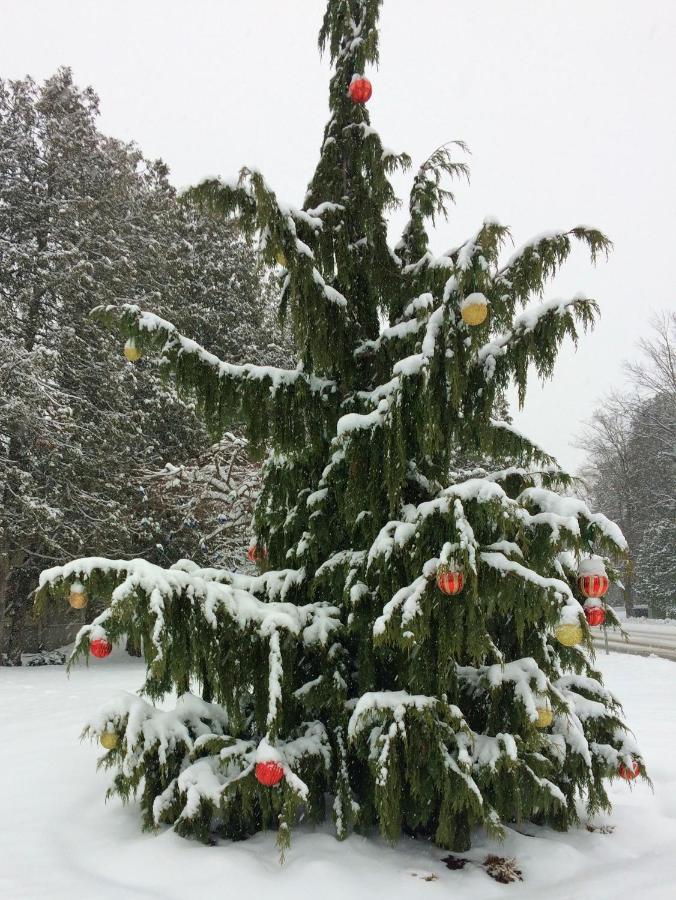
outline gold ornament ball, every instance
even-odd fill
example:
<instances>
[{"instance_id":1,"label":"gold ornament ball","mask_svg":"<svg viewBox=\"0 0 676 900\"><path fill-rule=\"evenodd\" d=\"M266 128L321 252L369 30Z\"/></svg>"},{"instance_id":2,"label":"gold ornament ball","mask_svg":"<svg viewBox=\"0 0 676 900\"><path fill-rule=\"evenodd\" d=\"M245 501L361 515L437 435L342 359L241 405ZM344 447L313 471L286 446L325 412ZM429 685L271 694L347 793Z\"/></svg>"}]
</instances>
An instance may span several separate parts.
<instances>
[{"instance_id":1,"label":"gold ornament ball","mask_svg":"<svg viewBox=\"0 0 676 900\"><path fill-rule=\"evenodd\" d=\"M535 724L538 729L544 729L549 727L553 721L553 713L550 707L537 707L538 718Z\"/></svg>"},{"instance_id":2,"label":"gold ornament ball","mask_svg":"<svg viewBox=\"0 0 676 900\"><path fill-rule=\"evenodd\" d=\"M108 750L113 750L118 746L119 742L118 735L113 731L105 731L100 736L100 742L103 747Z\"/></svg>"},{"instance_id":3,"label":"gold ornament ball","mask_svg":"<svg viewBox=\"0 0 676 900\"><path fill-rule=\"evenodd\" d=\"M575 646L581 643L583 639L583 631L579 624L561 624L556 627L555 632L555 637L562 645L570 647Z\"/></svg>"},{"instance_id":4,"label":"gold ornament ball","mask_svg":"<svg viewBox=\"0 0 676 900\"><path fill-rule=\"evenodd\" d=\"M142 353L131 338L125 343L123 352L126 359L132 363L136 362L142 357Z\"/></svg>"},{"instance_id":5,"label":"gold ornament ball","mask_svg":"<svg viewBox=\"0 0 676 900\"><path fill-rule=\"evenodd\" d=\"M68 597L69 605L74 609L80 610L86 607L88 602L88 598L85 592L81 590L71 590Z\"/></svg>"},{"instance_id":6,"label":"gold ornament ball","mask_svg":"<svg viewBox=\"0 0 676 900\"><path fill-rule=\"evenodd\" d=\"M285 269L287 266L287 260L284 252L280 250L276 254L275 256L277 264Z\"/></svg>"},{"instance_id":7,"label":"gold ornament ball","mask_svg":"<svg viewBox=\"0 0 676 900\"><path fill-rule=\"evenodd\" d=\"M461 317L466 324L473 327L480 325L486 320L488 313L488 305L486 299L483 294L477 293L468 296L463 303L461 307Z\"/></svg>"}]
</instances>

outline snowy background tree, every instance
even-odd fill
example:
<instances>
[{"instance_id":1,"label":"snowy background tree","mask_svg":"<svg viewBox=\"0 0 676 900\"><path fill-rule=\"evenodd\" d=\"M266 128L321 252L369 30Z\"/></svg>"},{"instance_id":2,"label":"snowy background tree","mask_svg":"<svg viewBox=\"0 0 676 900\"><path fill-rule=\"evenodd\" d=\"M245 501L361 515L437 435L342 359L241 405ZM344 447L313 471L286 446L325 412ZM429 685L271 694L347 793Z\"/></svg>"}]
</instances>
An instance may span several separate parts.
<instances>
[{"instance_id":1,"label":"snowy background tree","mask_svg":"<svg viewBox=\"0 0 676 900\"><path fill-rule=\"evenodd\" d=\"M104 315L141 349L158 348L181 388L193 390L207 425L216 438L235 420L244 419L252 448L267 454L252 548L262 571L253 576L183 561L167 569L142 560L83 558L42 573L41 599L66 597L74 587L111 604L78 638L74 656L103 655L126 634L140 642L148 666L143 698L125 693L113 699L86 727L108 750L103 762L116 772L111 790L126 799L139 791L145 827L169 823L184 835L242 837L276 823L282 848L300 806L311 821L324 817L326 791L331 795L336 835L376 825L391 840L403 829L456 849L469 847L472 828L481 824L496 835L512 820L535 820L564 830L578 822L579 800L590 813L608 807L605 778L635 776L644 765L615 700L579 645L591 646L576 582L580 560L598 571L602 556L626 549L619 527L566 493L570 480L549 456L499 417L505 388L514 381L524 401L530 365L542 376L551 376L560 341L592 323L597 304L586 296L543 301L543 289L579 240L595 259L610 247L602 232L582 226L536 238L504 261L500 255L510 231L490 218L468 239L438 257L429 250L427 225L449 209L448 178L466 173L461 146L442 146L416 171L411 192L409 221L396 248L388 246L385 214L397 203L387 176L410 160L384 147L363 105L371 92L362 72L378 60L378 0L329 0L319 40L331 57L330 113L317 166L301 208L280 201L258 170L243 169L238 182L206 181L190 194L209 215L234 215L245 234L259 236L264 257L286 268L280 303L292 322L299 358L296 369L224 362L164 319L133 304L109 306ZM152 705L174 690L179 694L174 710Z\"/></svg>"},{"instance_id":2,"label":"snowy background tree","mask_svg":"<svg viewBox=\"0 0 676 900\"><path fill-rule=\"evenodd\" d=\"M179 203L163 162L147 162L136 147L104 136L97 128L98 100L92 89L79 90L66 68L39 86L31 80L0 82L0 417L0 649L17 661L39 571L47 564L94 551L115 555L143 555L166 564L205 548L200 523L185 512L185 494L150 492L147 477L168 464L181 465L206 451L211 442L190 400L162 381L154 364L120 365L122 347L89 315L95 305L143 298L209 343L215 341L236 359L245 347L257 360L285 360L289 343L276 329L270 304L270 279L231 225L198 212L192 204Z\"/></svg>"},{"instance_id":3,"label":"snowy background tree","mask_svg":"<svg viewBox=\"0 0 676 900\"><path fill-rule=\"evenodd\" d=\"M640 356L625 365L628 384L603 399L579 440L580 446L587 451L588 457L583 473L594 502L603 501L607 509L621 526L628 543L630 553L621 564L623 595L627 614L632 615L636 604L648 609L651 615L657 618L676 614L676 453L676 316L672 313L652 317L652 335L639 341Z\"/></svg>"}]
</instances>

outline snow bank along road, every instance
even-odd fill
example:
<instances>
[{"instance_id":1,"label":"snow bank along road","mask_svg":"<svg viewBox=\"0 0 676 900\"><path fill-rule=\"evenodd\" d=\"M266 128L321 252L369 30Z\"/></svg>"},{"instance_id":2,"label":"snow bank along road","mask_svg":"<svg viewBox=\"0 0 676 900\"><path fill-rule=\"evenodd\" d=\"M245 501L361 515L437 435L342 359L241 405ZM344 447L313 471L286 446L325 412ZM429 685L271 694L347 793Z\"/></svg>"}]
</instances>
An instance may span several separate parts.
<instances>
[{"instance_id":1,"label":"snow bank along road","mask_svg":"<svg viewBox=\"0 0 676 900\"><path fill-rule=\"evenodd\" d=\"M624 639L619 629L609 628L607 634L609 649L617 652L648 656L652 654L676 661L676 625L657 620L639 620L634 619L622 621L622 627L628 636L628 640ZM601 629L597 629L594 634L594 643L599 653L605 646L605 637Z\"/></svg>"},{"instance_id":2,"label":"snow bank along road","mask_svg":"<svg viewBox=\"0 0 676 900\"><path fill-rule=\"evenodd\" d=\"M103 803L111 774L94 770L99 748L78 740L84 716L120 689L133 690L141 683L141 664L115 652L109 659L75 670L68 679L62 667L0 669L0 794L3 812L0 822L0 898L36 900L199 900L217 897L272 896L278 900L316 893L324 900L373 897L484 900L499 898L538 900L670 900L676 898L676 722L676 663L668 660L616 654L598 656L609 687L624 701L627 717L643 749L655 787L617 783L612 787L613 814L600 816L594 823L614 826L613 833L588 832L584 826L565 835L527 824L510 829L503 845L490 842L480 832L466 858L480 863L489 851L516 858L525 881L501 886L475 864L450 872L441 861L444 851L408 838L391 848L380 840L354 836L339 844L327 829L296 828L285 866L280 868L272 834L259 835L246 842L207 847L180 839L168 829L156 836L140 832L135 804L124 807L116 800Z\"/></svg>"}]
</instances>

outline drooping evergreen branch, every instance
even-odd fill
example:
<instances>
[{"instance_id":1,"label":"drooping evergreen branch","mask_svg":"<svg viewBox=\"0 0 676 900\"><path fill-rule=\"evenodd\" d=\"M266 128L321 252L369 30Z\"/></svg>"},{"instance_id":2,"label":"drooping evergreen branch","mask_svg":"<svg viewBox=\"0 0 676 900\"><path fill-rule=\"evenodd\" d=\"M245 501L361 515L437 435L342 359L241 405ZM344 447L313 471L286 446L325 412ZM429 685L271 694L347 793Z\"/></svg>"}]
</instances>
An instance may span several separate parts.
<instances>
[{"instance_id":1,"label":"drooping evergreen branch","mask_svg":"<svg viewBox=\"0 0 676 900\"><path fill-rule=\"evenodd\" d=\"M236 365L224 362L195 342L181 335L171 323L132 304L95 309L94 314L134 339L140 350L146 347L160 350L163 369L174 374L179 389L196 394L204 420L214 436L219 438L228 424L241 419L245 420L253 451L261 452L268 444L282 448L296 447L299 440L314 437L324 441L336 417L336 382L306 373L302 369L290 370L250 364Z\"/></svg>"},{"instance_id":2,"label":"drooping evergreen branch","mask_svg":"<svg viewBox=\"0 0 676 900\"><path fill-rule=\"evenodd\" d=\"M520 405L524 403L529 365L533 364L541 378L551 377L559 346L565 336L570 336L575 343L578 337L577 321L586 329L593 323L598 310L597 302L583 296L577 296L570 300L553 300L528 309L514 319L512 327L509 331L493 339L479 348L476 355L476 367L481 373L482 380L491 381L504 388L512 377L518 388Z\"/></svg>"},{"instance_id":3,"label":"drooping evergreen branch","mask_svg":"<svg viewBox=\"0 0 676 900\"><path fill-rule=\"evenodd\" d=\"M303 572L269 572L258 578L234 576L231 584L210 580L178 568L164 569L141 560L109 560L97 557L81 559L42 572L37 602L42 605L51 597L65 597L74 581L80 581L90 596L111 600L105 611L79 631L70 663L87 655L92 639L103 638L111 642L129 636L142 648L148 669L144 690L152 698L160 698L175 684L187 691L192 679L202 681L208 672L212 696L236 719L239 694L254 685L257 714L264 732L277 731L281 712L276 701L286 666L291 665L297 641L307 647L325 645L342 628L337 607L321 602L302 605L291 602L303 580ZM285 597L287 601L258 599L253 590L269 597ZM219 653L218 674L214 676L212 653ZM178 621L182 625L180 638L173 637Z\"/></svg>"},{"instance_id":4,"label":"drooping evergreen branch","mask_svg":"<svg viewBox=\"0 0 676 900\"><path fill-rule=\"evenodd\" d=\"M613 243L598 229L579 226L566 231L552 232L533 238L514 253L505 265L496 272L494 279L497 289L503 289L512 296L514 301L525 303L534 294L542 294L546 282L554 276L561 266L568 258L572 249L572 237L588 246L592 261L595 262L601 253L608 254Z\"/></svg>"}]
</instances>

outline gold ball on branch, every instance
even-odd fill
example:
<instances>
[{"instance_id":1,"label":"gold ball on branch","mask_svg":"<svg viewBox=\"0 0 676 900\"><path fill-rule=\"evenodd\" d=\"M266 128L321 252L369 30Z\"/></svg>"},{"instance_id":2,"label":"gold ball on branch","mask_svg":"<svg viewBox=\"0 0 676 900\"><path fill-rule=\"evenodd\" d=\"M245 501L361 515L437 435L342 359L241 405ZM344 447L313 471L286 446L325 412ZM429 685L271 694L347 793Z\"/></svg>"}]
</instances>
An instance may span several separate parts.
<instances>
[{"instance_id":1,"label":"gold ball on branch","mask_svg":"<svg viewBox=\"0 0 676 900\"><path fill-rule=\"evenodd\" d=\"M468 325L473 327L480 325L486 320L488 313L488 299L481 293L476 292L469 295L463 300L460 306L461 316L464 322Z\"/></svg>"},{"instance_id":2,"label":"gold ball on branch","mask_svg":"<svg viewBox=\"0 0 676 900\"><path fill-rule=\"evenodd\" d=\"M561 623L556 628L554 634L558 642L565 646L571 647L580 644L583 639L583 632L579 623Z\"/></svg>"},{"instance_id":3,"label":"gold ball on branch","mask_svg":"<svg viewBox=\"0 0 676 900\"><path fill-rule=\"evenodd\" d=\"M553 713L551 708L548 704L537 708L538 719L535 723L538 729L546 729L553 723Z\"/></svg>"},{"instance_id":4,"label":"gold ball on branch","mask_svg":"<svg viewBox=\"0 0 676 900\"><path fill-rule=\"evenodd\" d=\"M280 250L276 252L275 257L277 264L285 269L287 266L287 261L284 251Z\"/></svg>"},{"instance_id":5,"label":"gold ball on branch","mask_svg":"<svg viewBox=\"0 0 676 900\"><path fill-rule=\"evenodd\" d=\"M134 338L129 338L125 343L123 352L126 359L133 363L138 361L142 356L142 352L137 346Z\"/></svg>"},{"instance_id":6,"label":"gold ball on branch","mask_svg":"<svg viewBox=\"0 0 676 900\"><path fill-rule=\"evenodd\" d=\"M116 732L110 730L106 730L100 736L100 744L107 750L114 750L119 744L119 738Z\"/></svg>"},{"instance_id":7,"label":"gold ball on branch","mask_svg":"<svg viewBox=\"0 0 676 900\"><path fill-rule=\"evenodd\" d=\"M79 610L85 608L88 602L88 598L85 592L84 586L78 581L72 583L70 589L68 597L68 601L71 608Z\"/></svg>"}]
</instances>

